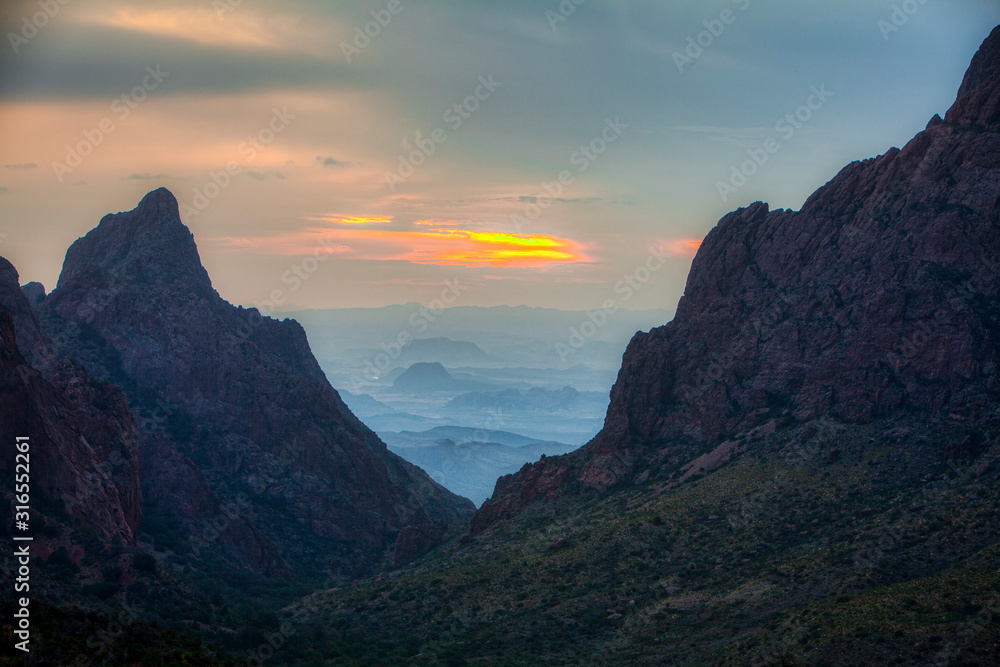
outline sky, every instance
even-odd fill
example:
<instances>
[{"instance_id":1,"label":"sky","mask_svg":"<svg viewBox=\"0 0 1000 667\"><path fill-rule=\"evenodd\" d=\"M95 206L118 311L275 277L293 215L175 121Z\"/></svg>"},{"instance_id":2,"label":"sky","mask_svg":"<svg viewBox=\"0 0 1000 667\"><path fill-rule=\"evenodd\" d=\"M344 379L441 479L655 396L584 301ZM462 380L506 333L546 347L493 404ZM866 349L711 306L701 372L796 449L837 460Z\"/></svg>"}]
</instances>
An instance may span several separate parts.
<instances>
[{"instance_id":1,"label":"sky","mask_svg":"<svg viewBox=\"0 0 1000 667\"><path fill-rule=\"evenodd\" d=\"M845 165L902 145L951 105L971 56L1000 19L996 0L712 0L660 2L637 0L369 0L350 2L19 0L0 4L0 252L29 280L54 288L66 248L110 213L132 209L145 193L163 185L175 194L217 290L232 303L277 310L431 303L447 294L453 305L523 305L566 309L675 307L698 243L726 212L759 200L793 210Z\"/></svg>"}]
</instances>

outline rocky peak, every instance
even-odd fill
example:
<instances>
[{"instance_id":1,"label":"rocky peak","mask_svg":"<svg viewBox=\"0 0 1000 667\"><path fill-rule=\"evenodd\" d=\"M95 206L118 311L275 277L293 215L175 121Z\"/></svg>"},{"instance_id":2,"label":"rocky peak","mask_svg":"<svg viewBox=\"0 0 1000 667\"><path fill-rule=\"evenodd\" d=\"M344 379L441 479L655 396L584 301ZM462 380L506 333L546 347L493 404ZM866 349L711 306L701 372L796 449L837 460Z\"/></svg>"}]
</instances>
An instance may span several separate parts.
<instances>
[{"instance_id":1,"label":"rocky peak","mask_svg":"<svg viewBox=\"0 0 1000 667\"><path fill-rule=\"evenodd\" d=\"M301 326L292 320L278 321L228 303L212 289L190 231L181 223L174 197L163 189L148 194L134 211L104 217L97 228L70 247L58 287L39 305L40 320L60 333L76 331L82 335L59 335L93 375L122 386L143 428L141 475L149 508L176 516L192 535L199 535L222 507L241 502L238 489L248 489L252 499L219 540L231 557L261 573L279 574L337 560L344 573L364 572L388 556L399 531L407 526L452 521L471 513L472 504L451 494L395 455L349 411L318 365Z\"/></svg>"},{"instance_id":2,"label":"rocky peak","mask_svg":"<svg viewBox=\"0 0 1000 667\"><path fill-rule=\"evenodd\" d=\"M22 286L21 288L23 293L33 307L37 306L46 297L46 291L44 287L40 282L32 281Z\"/></svg>"},{"instance_id":3,"label":"rocky peak","mask_svg":"<svg viewBox=\"0 0 1000 667\"><path fill-rule=\"evenodd\" d=\"M68 279L82 272L92 275L103 273L110 276L127 276L129 280L149 284L176 284L197 292L212 292L211 280L201 263L193 236L180 219L177 200L166 188L160 188L147 194L133 211L106 215L96 228L73 244L68 250L59 282L60 287Z\"/></svg>"},{"instance_id":4,"label":"rocky peak","mask_svg":"<svg viewBox=\"0 0 1000 667\"><path fill-rule=\"evenodd\" d=\"M32 442L32 491L53 507L60 503L68 514L107 544L117 537L127 544L134 544L141 513L137 451L138 431L123 395L116 387L93 383L82 368L53 356L51 343L41 331L34 313L19 286L17 272L7 260L0 256L0 454L0 473L13 476L15 437L28 436ZM65 519L57 514L49 516L55 524Z\"/></svg>"},{"instance_id":5,"label":"rocky peak","mask_svg":"<svg viewBox=\"0 0 1000 667\"><path fill-rule=\"evenodd\" d=\"M959 89L956 101L946 116L947 121L955 123L988 126L1000 124L1000 26L997 26L984 42L974 57Z\"/></svg>"},{"instance_id":6,"label":"rocky peak","mask_svg":"<svg viewBox=\"0 0 1000 667\"><path fill-rule=\"evenodd\" d=\"M936 415L968 425L989 423L1000 411L1000 261L1000 132L995 131L1000 118L1000 28L981 47L946 122L933 123L901 149L893 148L880 157L850 164L807 200L800 211L774 210L759 202L724 216L706 238L695 257L673 322L634 337L625 352L602 431L583 448L566 456L549 458L499 481L493 498L483 505L472 524L473 534L531 502L582 485L600 490L634 476L637 466L646 470L690 463L710 445L718 448L757 430L822 418L861 423L906 412Z\"/></svg>"},{"instance_id":7,"label":"rocky peak","mask_svg":"<svg viewBox=\"0 0 1000 667\"><path fill-rule=\"evenodd\" d=\"M42 332L35 312L28 296L30 290L26 292L19 285L19 276L14 266L6 258L0 257L0 306L9 312L17 332L17 345L22 356L36 369L44 372L49 370L54 359L51 347Z\"/></svg>"}]
</instances>

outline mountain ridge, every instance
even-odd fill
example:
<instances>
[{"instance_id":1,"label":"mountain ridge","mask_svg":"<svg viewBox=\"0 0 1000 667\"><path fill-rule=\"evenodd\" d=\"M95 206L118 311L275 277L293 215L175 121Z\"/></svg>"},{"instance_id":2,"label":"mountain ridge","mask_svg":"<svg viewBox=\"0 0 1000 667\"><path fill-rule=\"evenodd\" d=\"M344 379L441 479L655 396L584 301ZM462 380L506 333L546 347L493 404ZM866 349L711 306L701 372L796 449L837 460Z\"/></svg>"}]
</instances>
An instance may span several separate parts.
<instances>
[{"instance_id":1,"label":"mountain ridge","mask_svg":"<svg viewBox=\"0 0 1000 667\"><path fill-rule=\"evenodd\" d=\"M759 202L725 215L705 239L694 260L674 320L663 326L634 336L624 356L602 432L576 453L547 459L498 481L494 497L483 505L472 523L472 535L536 502L576 488L605 489L635 476L639 468L681 465L706 449L760 426L774 429L782 420L805 421L824 416L862 424L906 409L951 413L958 423L981 424L995 418L1000 314L992 297L1000 274L1000 238L995 221L1000 210L1000 171L991 157L1000 154L1000 82L995 63L1000 57L1000 27L996 28L973 59L957 99L942 122L932 122L902 149L893 148L880 157L851 163L808 198L800 211L774 210Z\"/></svg>"},{"instance_id":2,"label":"mountain ridge","mask_svg":"<svg viewBox=\"0 0 1000 667\"><path fill-rule=\"evenodd\" d=\"M225 508L246 495L250 502L216 539L235 562L265 575L280 576L305 568L332 569L349 577L373 567L392 552L395 536L405 527L454 521L471 511L471 503L457 498L394 454L350 412L319 367L301 326L293 320L278 321L228 303L215 291L198 255L194 237L180 219L177 200L162 187L146 195L134 210L105 216L97 227L70 247L56 288L38 305L39 319L55 338L67 341L62 353L77 356L92 375L123 387L143 427L142 483L152 511L179 519L190 539L197 539ZM66 330L80 330L81 336L66 336Z\"/></svg>"}]
</instances>

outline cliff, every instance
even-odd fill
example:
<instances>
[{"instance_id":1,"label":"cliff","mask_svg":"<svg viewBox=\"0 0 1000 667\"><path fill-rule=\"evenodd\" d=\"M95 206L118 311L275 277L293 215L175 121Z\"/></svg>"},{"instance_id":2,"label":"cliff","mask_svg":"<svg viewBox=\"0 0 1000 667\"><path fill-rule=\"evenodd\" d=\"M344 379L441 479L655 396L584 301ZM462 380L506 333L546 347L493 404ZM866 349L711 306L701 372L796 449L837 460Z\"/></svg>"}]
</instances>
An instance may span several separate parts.
<instances>
[{"instance_id":1,"label":"cliff","mask_svg":"<svg viewBox=\"0 0 1000 667\"><path fill-rule=\"evenodd\" d=\"M551 498L575 487L602 489L631 478L639 470L677 466L752 429L825 417L859 424L903 411L932 412L971 426L992 420L998 407L997 346L1000 341L1000 304L997 300L1000 247L1000 27L980 48L945 119L937 117L901 150L894 148L878 158L852 163L810 197L799 211L775 210L760 202L729 214L709 233L695 258L673 321L646 334L638 332L626 350L602 431L582 449L564 457L548 458L498 482L494 496L476 513L472 534L540 499Z\"/></svg>"},{"instance_id":2,"label":"cliff","mask_svg":"<svg viewBox=\"0 0 1000 667\"><path fill-rule=\"evenodd\" d=\"M420 471L389 452L379 438L352 415L320 370L300 325L292 320L276 321L225 302L213 288L190 231L180 221L176 199L164 188L149 193L133 211L111 215L69 248L58 284L39 306L40 320L93 375L123 387L142 427L141 470L145 497L157 516L172 516L183 524L190 544L197 548L219 544L235 560L268 575L304 568L331 567L348 575L364 572L386 557L401 529L467 517L473 506L443 489Z\"/></svg>"}]
</instances>

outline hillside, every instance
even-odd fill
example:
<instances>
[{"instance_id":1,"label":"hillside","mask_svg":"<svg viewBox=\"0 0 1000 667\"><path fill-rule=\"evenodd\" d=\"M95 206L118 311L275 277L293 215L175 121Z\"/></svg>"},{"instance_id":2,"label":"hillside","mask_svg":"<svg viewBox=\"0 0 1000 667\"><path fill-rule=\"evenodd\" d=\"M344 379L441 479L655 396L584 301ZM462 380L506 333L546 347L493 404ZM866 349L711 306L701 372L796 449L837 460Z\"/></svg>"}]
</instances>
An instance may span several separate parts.
<instances>
[{"instance_id":1,"label":"hillside","mask_svg":"<svg viewBox=\"0 0 1000 667\"><path fill-rule=\"evenodd\" d=\"M340 664L570 664L727 665L994 665L1000 655L1000 425L997 356L1000 316L997 256L1000 244L1000 40L998 27L975 56L953 108L903 148L847 167L795 212L757 204L724 217L700 247L674 321L633 339L626 353L602 432L580 451L534 463L501 480L465 535L389 579L309 597L285 610L305 625L328 628L321 650Z\"/></svg>"},{"instance_id":2,"label":"hillside","mask_svg":"<svg viewBox=\"0 0 1000 667\"><path fill-rule=\"evenodd\" d=\"M1000 81L991 63L1000 58L1000 31L995 31L973 59L957 100L943 120L937 116L901 150L894 148L880 157L850 164L807 200L800 211L774 210L761 202L726 215L708 235L695 258L675 318L663 327L635 335L625 354L602 431L589 444L566 459L552 459L514 479L500 480L495 496L476 516L474 531L516 511L533 492L523 488L557 478L560 491L578 485L599 490L632 478L646 469L665 470L687 464L705 448L719 447L748 430L827 417L858 424L901 413L949 414L958 426L987 425L995 414L1000 383L997 373L1000 315L995 289L1000 275L1000 229L997 225L1000 189Z\"/></svg>"},{"instance_id":3,"label":"hillside","mask_svg":"<svg viewBox=\"0 0 1000 667\"><path fill-rule=\"evenodd\" d=\"M223 554L233 566L273 577L316 570L349 577L372 569L390 555L401 529L465 517L472 505L441 488L422 472L396 456L350 412L323 375L297 322L277 321L229 304L216 292L202 264L191 232L181 223L175 197L163 188L148 194L133 211L105 216L97 227L69 248L58 285L36 308L42 328L57 344L58 356L75 358L94 378L121 387L140 426L139 471L145 508L140 529L157 552L181 554L192 566L207 552Z\"/></svg>"}]
</instances>

